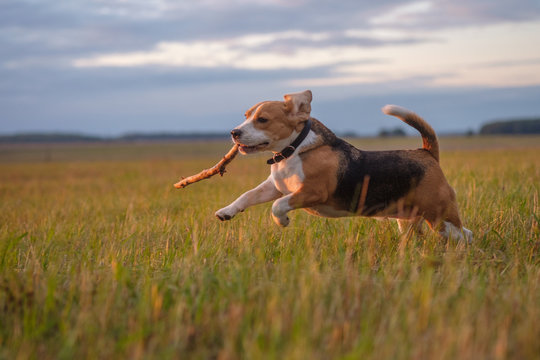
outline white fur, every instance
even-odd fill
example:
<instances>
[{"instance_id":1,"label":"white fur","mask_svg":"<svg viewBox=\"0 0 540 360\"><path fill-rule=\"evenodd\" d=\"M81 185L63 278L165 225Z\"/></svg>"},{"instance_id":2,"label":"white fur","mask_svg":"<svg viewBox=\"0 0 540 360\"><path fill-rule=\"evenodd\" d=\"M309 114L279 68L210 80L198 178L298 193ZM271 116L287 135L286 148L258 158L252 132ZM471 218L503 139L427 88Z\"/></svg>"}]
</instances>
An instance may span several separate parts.
<instances>
[{"instance_id":1,"label":"white fur","mask_svg":"<svg viewBox=\"0 0 540 360\"><path fill-rule=\"evenodd\" d=\"M302 161L298 155L304 148L313 144L319 137L311 130L307 137L290 157L278 163L273 164L271 168L271 174L268 179L255 188L245 193L228 206L217 211L215 215L221 219L229 220L238 213L251 206L273 200L276 200L272 207L272 216L274 220L278 225L285 226L289 224L288 212L294 209L290 206L289 201L291 194L299 190L305 178L303 172ZM293 132L290 139L280 150L288 145L296 138L297 134Z\"/></svg>"},{"instance_id":2,"label":"white fur","mask_svg":"<svg viewBox=\"0 0 540 360\"><path fill-rule=\"evenodd\" d=\"M232 203L226 207L219 210L214 214L221 219L228 220L235 216L239 212L243 211L248 207L274 200L282 196L282 194L276 189L270 175L270 177L255 188L243 194Z\"/></svg>"},{"instance_id":3,"label":"white fur","mask_svg":"<svg viewBox=\"0 0 540 360\"><path fill-rule=\"evenodd\" d=\"M261 144L265 142L271 142L271 140L265 132L260 130L255 127L253 123L253 119L250 117L239 126L238 125L237 129L243 132L238 140L241 144L249 146L255 146Z\"/></svg>"},{"instance_id":4,"label":"white fur","mask_svg":"<svg viewBox=\"0 0 540 360\"><path fill-rule=\"evenodd\" d=\"M277 163L273 164L271 168L271 177L274 182L276 188L284 194L292 193L300 189L305 178L301 159L297 155L303 151L306 147L310 146L317 141L318 137L313 131L310 131L304 140L289 158ZM293 142L297 135L294 131L295 136L282 147L284 147Z\"/></svg>"},{"instance_id":5,"label":"white fur","mask_svg":"<svg viewBox=\"0 0 540 360\"><path fill-rule=\"evenodd\" d=\"M273 164L271 167L271 174L270 176L276 188L283 194L289 194L298 190L301 186L305 178L300 157L294 155L278 163Z\"/></svg>"},{"instance_id":6,"label":"white fur","mask_svg":"<svg viewBox=\"0 0 540 360\"><path fill-rule=\"evenodd\" d=\"M384 114L401 117L406 117L407 115L414 114L413 112L403 107L396 105L386 105L381 109Z\"/></svg>"},{"instance_id":7,"label":"white fur","mask_svg":"<svg viewBox=\"0 0 540 360\"><path fill-rule=\"evenodd\" d=\"M444 229L440 233L441 236L447 239L451 238L458 240L464 240L468 243L472 243L473 237L473 232L463 226L461 229L448 222L444 221Z\"/></svg>"}]
</instances>

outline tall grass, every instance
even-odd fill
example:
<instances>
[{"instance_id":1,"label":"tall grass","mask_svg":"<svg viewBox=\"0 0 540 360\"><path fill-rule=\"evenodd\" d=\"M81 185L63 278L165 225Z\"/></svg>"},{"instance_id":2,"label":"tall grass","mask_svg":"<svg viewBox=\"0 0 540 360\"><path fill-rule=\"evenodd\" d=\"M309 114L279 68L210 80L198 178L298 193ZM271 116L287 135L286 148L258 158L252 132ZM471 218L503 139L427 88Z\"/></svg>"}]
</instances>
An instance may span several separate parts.
<instances>
[{"instance_id":1,"label":"tall grass","mask_svg":"<svg viewBox=\"0 0 540 360\"><path fill-rule=\"evenodd\" d=\"M464 224L476 234L472 245L444 241L433 235L401 237L394 222L355 218L333 219L316 218L301 211L292 212L290 227L282 229L271 222L269 205L257 205L224 224L215 219L213 213L268 176L263 157L243 157L234 161L223 178L213 178L178 191L171 186L180 175L189 175L214 164L227 149L227 144L198 145L158 144L36 148L12 147L0 159L0 358L162 358L413 359L534 359L540 354L540 236L539 222L540 146L521 147L519 137L503 148L497 146L475 149L475 139L441 139L446 149L441 160L444 171L457 192Z\"/></svg>"}]
</instances>

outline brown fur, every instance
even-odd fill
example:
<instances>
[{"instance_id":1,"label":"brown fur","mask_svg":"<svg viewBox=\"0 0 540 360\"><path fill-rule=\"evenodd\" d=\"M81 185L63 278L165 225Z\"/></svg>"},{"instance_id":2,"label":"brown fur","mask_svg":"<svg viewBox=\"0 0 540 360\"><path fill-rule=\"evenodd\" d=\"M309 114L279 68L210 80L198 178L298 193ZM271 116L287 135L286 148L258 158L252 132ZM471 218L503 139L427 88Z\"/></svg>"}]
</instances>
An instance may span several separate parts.
<instances>
[{"instance_id":1,"label":"brown fur","mask_svg":"<svg viewBox=\"0 0 540 360\"><path fill-rule=\"evenodd\" d=\"M294 116L290 116L290 108L287 103L275 101L269 101L267 102L259 103L246 112L246 118L253 117L253 119L264 118L269 121L262 123L255 121L253 123L256 128L265 132L268 136L274 140L279 140L287 138L293 130L300 132L307 118L304 120Z\"/></svg>"},{"instance_id":2,"label":"brown fur","mask_svg":"<svg viewBox=\"0 0 540 360\"><path fill-rule=\"evenodd\" d=\"M337 186L337 180L336 176L338 164L337 155L329 146L322 146L314 150L302 153L302 166L305 177L301 188L299 192L307 195L299 194L293 197L295 199L291 201L291 206L298 208L310 207L314 205L329 205L328 203Z\"/></svg>"},{"instance_id":3,"label":"brown fur","mask_svg":"<svg viewBox=\"0 0 540 360\"><path fill-rule=\"evenodd\" d=\"M420 132L423 142L423 149L424 149L431 153L436 160L439 161L439 149L438 140L435 132L431 126L423 119L419 116L417 114L408 112L403 114L400 107L392 106L386 106L383 108L383 112L389 115L392 115L397 117Z\"/></svg>"}]
</instances>

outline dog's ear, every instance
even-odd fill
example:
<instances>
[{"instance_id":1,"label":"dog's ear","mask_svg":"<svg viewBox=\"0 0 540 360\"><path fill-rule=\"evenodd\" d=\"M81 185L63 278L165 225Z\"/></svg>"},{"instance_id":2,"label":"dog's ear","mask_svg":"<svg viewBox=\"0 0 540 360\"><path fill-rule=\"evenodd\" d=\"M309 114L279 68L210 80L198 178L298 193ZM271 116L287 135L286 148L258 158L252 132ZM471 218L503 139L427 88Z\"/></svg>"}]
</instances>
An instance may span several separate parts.
<instances>
[{"instance_id":1,"label":"dog's ear","mask_svg":"<svg viewBox=\"0 0 540 360\"><path fill-rule=\"evenodd\" d=\"M311 110L312 92L309 90L304 90L306 91L296 93L288 94L284 95L286 111L295 117L305 121L309 120Z\"/></svg>"}]
</instances>

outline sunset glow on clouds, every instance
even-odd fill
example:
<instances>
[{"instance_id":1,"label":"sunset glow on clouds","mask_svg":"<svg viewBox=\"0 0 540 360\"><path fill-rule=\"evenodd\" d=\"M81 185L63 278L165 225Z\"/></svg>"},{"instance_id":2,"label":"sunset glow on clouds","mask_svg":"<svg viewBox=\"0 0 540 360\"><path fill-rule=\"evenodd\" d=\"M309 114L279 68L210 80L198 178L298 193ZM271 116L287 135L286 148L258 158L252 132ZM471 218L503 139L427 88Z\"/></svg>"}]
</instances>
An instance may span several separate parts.
<instances>
[{"instance_id":1,"label":"sunset glow on clouds","mask_svg":"<svg viewBox=\"0 0 540 360\"><path fill-rule=\"evenodd\" d=\"M331 67L333 74L325 78L304 79L305 83L316 86L363 83L397 80L413 76L429 76L432 80L426 85L449 86L519 86L540 84L540 46L532 46L528 37L532 33L540 34L540 21L516 25L506 24L485 27L435 31L424 37L416 31L405 31L386 36L380 34L392 34L384 29L375 29L372 34L349 29L339 36L328 33L307 33L300 31L246 35L230 39L187 42L163 42L146 51L104 54L86 58L77 59L72 63L76 67L116 67L161 66L213 68L228 68L248 70L308 69L322 67ZM320 44L324 40L354 40L355 34L381 43L376 46L359 46L352 44L334 44L330 41ZM305 42L293 47L280 47L279 42L292 40ZM398 43L407 39L423 39L417 42Z\"/></svg>"}]
</instances>

